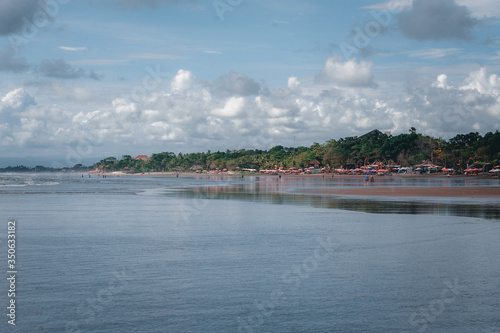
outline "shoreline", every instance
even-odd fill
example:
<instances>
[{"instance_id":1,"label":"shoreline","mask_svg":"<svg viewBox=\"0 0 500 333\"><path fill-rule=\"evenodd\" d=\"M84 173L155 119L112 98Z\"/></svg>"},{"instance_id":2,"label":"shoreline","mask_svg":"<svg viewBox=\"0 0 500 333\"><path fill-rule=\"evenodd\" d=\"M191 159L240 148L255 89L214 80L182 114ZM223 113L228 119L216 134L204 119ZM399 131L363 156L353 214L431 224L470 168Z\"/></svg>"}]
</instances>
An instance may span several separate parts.
<instances>
[{"instance_id":1,"label":"shoreline","mask_svg":"<svg viewBox=\"0 0 500 333\"><path fill-rule=\"evenodd\" d=\"M409 178L413 179L417 178L454 179L489 180L498 179L498 186L484 187L477 186L465 187L438 187L428 186L424 187L392 186L377 186L377 181L372 185L347 188L333 188L335 187L312 189L305 189L297 188L295 193L302 194L325 195L369 196L408 197L430 197L485 198L500 198L500 178L489 175L477 175L473 176L463 175L455 175L451 176L435 174L391 174L393 175L375 176L378 179L388 179L392 178L400 179ZM199 174L188 172L180 172L178 177L198 177L208 179L215 177L226 177L231 179L235 179L241 178L241 174L231 174L227 173L211 174ZM331 174L314 174L312 175L282 175L281 179L322 178L326 180L331 179ZM111 174L118 174L126 176L161 176L176 177L177 172L157 172L134 174L128 174L117 172ZM364 179L364 175L334 175L334 178L345 178ZM244 174L247 178L254 177L279 178L275 175L255 174Z\"/></svg>"},{"instance_id":2,"label":"shoreline","mask_svg":"<svg viewBox=\"0 0 500 333\"><path fill-rule=\"evenodd\" d=\"M239 178L243 175L247 177L261 177L278 178L278 175L251 173L230 173L226 172L214 173L175 172L167 171L169 172L162 172L128 173L121 171L115 171L111 172L103 172L98 174L112 175L135 176L174 176L179 175L179 177L184 176L208 177L215 176L227 176L233 178ZM498 179L500 185L500 176L486 174L470 175L450 175L450 176L443 174L401 174L393 173L395 174L383 175L374 175L375 179L406 178L435 178L448 179L452 178L477 179ZM301 174L297 175L281 174L281 178L323 178L327 179L334 178L363 178L364 180L365 175L335 174L323 174Z\"/></svg>"}]
</instances>

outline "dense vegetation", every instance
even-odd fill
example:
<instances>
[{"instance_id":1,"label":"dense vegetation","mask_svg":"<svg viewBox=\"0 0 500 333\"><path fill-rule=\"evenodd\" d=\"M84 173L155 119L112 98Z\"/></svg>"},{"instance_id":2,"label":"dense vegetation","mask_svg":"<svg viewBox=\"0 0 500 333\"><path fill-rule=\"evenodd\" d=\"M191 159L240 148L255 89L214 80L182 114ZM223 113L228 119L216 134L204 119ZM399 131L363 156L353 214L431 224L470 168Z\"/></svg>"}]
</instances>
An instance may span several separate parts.
<instances>
[{"instance_id":1,"label":"dense vegetation","mask_svg":"<svg viewBox=\"0 0 500 333\"><path fill-rule=\"evenodd\" d=\"M124 170L132 172L204 170L270 169L295 167L302 168L307 166L311 160L316 159L324 166L328 168L350 167L359 166L377 161L385 163L391 160L402 166L412 166L428 160L436 164L461 170L473 163L484 165L492 164L494 166L500 164L500 134L498 130L494 133L489 132L482 136L476 132L465 134L460 134L449 140L435 138L417 133L415 128L411 128L408 134L402 134L394 136L385 134L375 130L359 137L348 137L337 140L330 140L323 144L315 143L309 147L290 147L276 146L268 150L249 150L243 149L201 153L175 154L171 152L165 152L154 154L147 160L134 159L129 155L124 155L121 160L111 157L102 160L94 165L95 168L106 171Z\"/></svg>"}]
</instances>

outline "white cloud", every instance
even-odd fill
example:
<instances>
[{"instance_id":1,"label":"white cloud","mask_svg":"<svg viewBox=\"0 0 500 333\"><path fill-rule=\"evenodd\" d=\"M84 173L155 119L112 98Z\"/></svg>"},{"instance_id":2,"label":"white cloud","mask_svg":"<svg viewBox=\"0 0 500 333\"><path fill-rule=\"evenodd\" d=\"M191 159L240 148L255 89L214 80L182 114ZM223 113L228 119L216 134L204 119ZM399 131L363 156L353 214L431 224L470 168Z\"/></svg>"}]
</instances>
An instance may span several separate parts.
<instances>
[{"instance_id":1,"label":"white cloud","mask_svg":"<svg viewBox=\"0 0 500 333\"><path fill-rule=\"evenodd\" d=\"M288 88L292 90L296 90L300 85L300 83L297 77L293 76L288 79Z\"/></svg>"},{"instance_id":2,"label":"white cloud","mask_svg":"<svg viewBox=\"0 0 500 333\"><path fill-rule=\"evenodd\" d=\"M436 82L433 83L433 86L436 87L440 88L445 89L449 88L448 83L448 78L446 74L442 74L438 76Z\"/></svg>"},{"instance_id":3,"label":"white cloud","mask_svg":"<svg viewBox=\"0 0 500 333\"><path fill-rule=\"evenodd\" d=\"M374 5L366 6L363 8L368 9L372 9L380 11L389 11L389 12L394 14L404 10L407 10L411 8L413 0L391 0L381 3L376 4Z\"/></svg>"},{"instance_id":4,"label":"white cloud","mask_svg":"<svg viewBox=\"0 0 500 333\"><path fill-rule=\"evenodd\" d=\"M53 149L64 151L69 147L75 148L82 143L89 145L92 156L118 155L147 149L146 153L163 151L186 152L222 149L268 149L276 144L291 145L290 138L297 137L298 143L308 145L314 142L324 142L330 139L363 134L374 128L405 134L411 126L416 127L419 132L446 137L477 130L492 131L500 127L500 81L497 75L484 68L473 72L461 81L455 78L449 83L448 74L408 83L408 91L391 94L381 90L359 90L321 85L309 85L300 89L289 89L298 86L299 79L292 76L284 87L261 89L253 95L234 94L230 96L211 93L222 84L218 80L196 83L191 72L182 70L170 81L176 93L154 91L134 103L122 98L119 92L94 106L69 99L65 105L52 104L48 99L41 105L22 89L13 90L0 99L1 110L17 110L15 118L0 121L0 139L4 148L14 151L20 147L27 151L49 145ZM244 82L252 82L251 78L236 73L232 78L244 78Z\"/></svg>"},{"instance_id":5,"label":"white cloud","mask_svg":"<svg viewBox=\"0 0 500 333\"><path fill-rule=\"evenodd\" d=\"M171 85L173 91L181 92L189 89L191 86L193 82L193 76L191 72L189 71L184 70L180 69L177 73L174 79L172 80Z\"/></svg>"},{"instance_id":6,"label":"white cloud","mask_svg":"<svg viewBox=\"0 0 500 333\"><path fill-rule=\"evenodd\" d=\"M230 97L226 102L223 108L214 109L212 112L214 115L222 117L235 117L240 114L243 110L245 106L245 99L242 97Z\"/></svg>"},{"instance_id":7,"label":"white cloud","mask_svg":"<svg viewBox=\"0 0 500 333\"><path fill-rule=\"evenodd\" d=\"M74 47L62 46L58 46L59 49L67 51L74 51L72 52L81 51L86 51L87 49L87 47Z\"/></svg>"},{"instance_id":8,"label":"white cloud","mask_svg":"<svg viewBox=\"0 0 500 333\"><path fill-rule=\"evenodd\" d=\"M124 99L119 98L112 101L112 105L114 110L119 114L128 115L128 116L135 115L137 112L137 107L135 103L129 102Z\"/></svg>"},{"instance_id":9,"label":"white cloud","mask_svg":"<svg viewBox=\"0 0 500 333\"><path fill-rule=\"evenodd\" d=\"M23 111L27 107L35 104L34 98L30 95L22 88L18 88L8 93L1 99L0 108L0 112L10 112Z\"/></svg>"},{"instance_id":10,"label":"white cloud","mask_svg":"<svg viewBox=\"0 0 500 333\"><path fill-rule=\"evenodd\" d=\"M484 67L477 71L470 73L469 77L466 79L465 84L460 88L464 90L469 89L475 90L482 94L500 95L500 78L497 74L493 74L489 75Z\"/></svg>"},{"instance_id":11,"label":"white cloud","mask_svg":"<svg viewBox=\"0 0 500 333\"><path fill-rule=\"evenodd\" d=\"M327 59L321 72L318 77L319 81L330 82L336 83L342 85L354 87L374 87L375 85L374 78L371 69L373 63L365 61L356 62L354 58L345 62L340 62L341 58L338 56L333 56Z\"/></svg>"}]
</instances>

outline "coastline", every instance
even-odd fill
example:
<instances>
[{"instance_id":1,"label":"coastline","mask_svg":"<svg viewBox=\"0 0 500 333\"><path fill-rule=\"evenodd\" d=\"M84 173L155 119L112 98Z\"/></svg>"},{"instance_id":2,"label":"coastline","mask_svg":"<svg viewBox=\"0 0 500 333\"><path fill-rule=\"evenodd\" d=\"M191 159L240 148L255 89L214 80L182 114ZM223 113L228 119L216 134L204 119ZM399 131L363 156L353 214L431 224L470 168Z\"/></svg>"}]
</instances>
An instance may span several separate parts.
<instances>
[{"instance_id":1,"label":"coastline","mask_svg":"<svg viewBox=\"0 0 500 333\"><path fill-rule=\"evenodd\" d=\"M242 175L254 177L278 177L278 175L259 173L222 172L214 173L199 173L183 171L177 172L170 171L160 172L139 172L133 173L121 171L113 171L111 172L99 172L99 174L126 175L138 176L151 175L165 175L194 176L231 176L239 177ZM392 178L396 177L399 178L425 178L429 177L434 178L450 178L485 179L500 179L500 176L490 175L486 173L482 173L475 175L467 175L463 174L457 175L448 175L440 173L425 174L412 173L393 173L385 175L374 175L375 179ZM345 174L319 173L317 174L281 174L282 177L289 178L311 177L322 178L334 178L364 178L366 175L354 174ZM80 172L73 172L78 174Z\"/></svg>"},{"instance_id":2,"label":"coastline","mask_svg":"<svg viewBox=\"0 0 500 333\"><path fill-rule=\"evenodd\" d=\"M214 173L173 172L156 172L134 173L128 173L121 171L114 171L112 172L104 172L99 175L141 176L172 176L176 177L177 173L181 177L191 176L208 178L214 176L220 177L225 176L232 178L239 178L243 175L246 177L254 177L277 178L279 177L275 175L252 173L230 173L226 172ZM455 179L459 178L464 179L487 179L492 180L497 178L500 187L500 176L495 176L486 174L472 175L452 175L450 176L442 174L394 174L381 176L379 175L375 175L375 180L380 179L384 179L399 178L403 179L412 178L419 178L424 179L428 178L443 179ZM297 174L299 175L282 174L281 177L285 179L316 178L322 178L326 179L337 178L351 178L364 179L365 175L334 174L332 178L332 174Z\"/></svg>"}]
</instances>

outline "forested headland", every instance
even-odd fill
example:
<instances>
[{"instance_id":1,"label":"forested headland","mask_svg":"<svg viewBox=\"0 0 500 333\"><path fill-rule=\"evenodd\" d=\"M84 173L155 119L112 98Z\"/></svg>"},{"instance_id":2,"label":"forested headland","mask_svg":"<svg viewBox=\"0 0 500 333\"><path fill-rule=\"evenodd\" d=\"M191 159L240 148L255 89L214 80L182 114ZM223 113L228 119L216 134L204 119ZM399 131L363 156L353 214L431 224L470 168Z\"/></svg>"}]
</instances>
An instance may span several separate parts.
<instances>
[{"instance_id":1,"label":"forested headland","mask_svg":"<svg viewBox=\"0 0 500 333\"><path fill-rule=\"evenodd\" d=\"M233 170L252 169L303 168L308 166L311 160L317 160L324 167L330 169L345 167L358 167L376 162L387 164L391 161L403 167L416 165L426 160L440 166L462 170L473 164L479 166L485 167L490 165L495 166L500 164L500 135L499 131L487 133L483 136L476 132L465 134L459 134L448 140L433 137L417 133L416 128L411 128L407 134L391 135L374 130L362 136L345 137L338 140L330 140L322 144L314 143L309 147L302 146L294 147L275 146L268 150L250 149L244 149L220 151L215 152L181 153L166 152L156 153L146 159L135 158L129 155L124 155L119 159L115 157L108 157L95 164L94 168L102 171L153 172L201 170Z\"/></svg>"}]
</instances>

